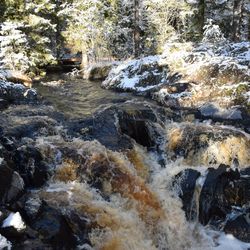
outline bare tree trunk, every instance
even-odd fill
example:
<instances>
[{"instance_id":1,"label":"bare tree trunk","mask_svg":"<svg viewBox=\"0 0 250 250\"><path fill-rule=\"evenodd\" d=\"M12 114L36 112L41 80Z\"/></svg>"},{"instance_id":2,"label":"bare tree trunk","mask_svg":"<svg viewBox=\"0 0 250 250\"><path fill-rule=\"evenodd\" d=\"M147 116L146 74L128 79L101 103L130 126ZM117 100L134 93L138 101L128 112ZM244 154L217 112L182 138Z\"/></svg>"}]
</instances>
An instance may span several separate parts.
<instances>
[{"instance_id":1,"label":"bare tree trunk","mask_svg":"<svg viewBox=\"0 0 250 250\"><path fill-rule=\"evenodd\" d=\"M200 0L200 4L199 2L200 7L199 12L200 12L201 20L201 34L203 34L203 28L205 24L205 11L206 5L205 0Z\"/></svg>"},{"instance_id":2,"label":"bare tree trunk","mask_svg":"<svg viewBox=\"0 0 250 250\"><path fill-rule=\"evenodd\" d=\"M236 41L240 39L240 34L241 30L242 20L244 9L244 0L235 0L234 2L233 13L232 30L233 30L232 37L234 41Z\"/></svg>"},{"instance_id":3,"label":"bare tree trunk","mask_svg":"<svg viewBox=\"0 0 250 250\"><path fill-rule=\"evenodd\" d=\"M139 19L139 0L134 0L134 35L133 33L134 39L134 57L138 57L140 54L141 53L140 48L140 36Z\"/></svg>"}]
</instances>

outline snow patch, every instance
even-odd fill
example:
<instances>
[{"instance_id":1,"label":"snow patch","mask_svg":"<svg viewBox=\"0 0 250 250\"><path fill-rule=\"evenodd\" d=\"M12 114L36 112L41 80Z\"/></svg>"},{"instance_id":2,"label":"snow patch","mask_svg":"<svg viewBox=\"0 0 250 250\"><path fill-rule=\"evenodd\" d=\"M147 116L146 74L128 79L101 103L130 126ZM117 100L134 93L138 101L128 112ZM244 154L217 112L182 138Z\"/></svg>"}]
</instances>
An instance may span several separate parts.
<instances>
[{"instance_id":1,"label":"snow patch","mask_svg":"<svg viewBox=\"0 0 250 250\"><path fill-rule=\"evenodd\" d=\"M20 231L26 228L25 223L23 221L21 216L19 212L15 212L17 213L10 213L10 214L3 222L2 228L11 227L11 226L15 228L19 231Z\"/></svg>"},{"instance_id":2,"label":"snow patch","mask_svg":"<svg viewBox=\"0 0 250 250\"><path fill-rule=\"evenodd\" d=\"M1 235L0 236L0 249L11 250L11 244L6 238Z\"/></svg>"}]
</instances>

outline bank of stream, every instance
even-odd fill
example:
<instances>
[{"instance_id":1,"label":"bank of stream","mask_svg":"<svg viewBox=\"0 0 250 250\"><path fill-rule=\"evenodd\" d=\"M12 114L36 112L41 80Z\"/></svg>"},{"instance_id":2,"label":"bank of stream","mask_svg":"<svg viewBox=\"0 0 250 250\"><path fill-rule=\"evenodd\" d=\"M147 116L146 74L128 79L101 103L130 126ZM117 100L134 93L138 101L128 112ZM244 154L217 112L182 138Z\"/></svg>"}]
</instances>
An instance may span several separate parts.
<instances>
[{"instance_id":1,"label":"bank of stream","mask_svg":"<svg viewBox=\"0 0 250 250\"><path fill-rule=\"evenodd\" d=\"M1 204L5 204L1 212L4 222L0 232L2 244L9 248L11 244L14 249L101 249L105 250L126 249L163 249L176 250L189 249L246 250L250 248L249 210L249 197L250 136L241 129L210 121L198 120L192 110L176 110L166 107L162 107L143 97L134 96L130 93L120 93L102 89L99 82L92 82L60 75L51 75L41 83L34 86L43 98L36 103L12 105L2 111L1 119L2 171L12 176L9 185L12 189L1 189L4 194Z\"/></svg>"}]
</instances>

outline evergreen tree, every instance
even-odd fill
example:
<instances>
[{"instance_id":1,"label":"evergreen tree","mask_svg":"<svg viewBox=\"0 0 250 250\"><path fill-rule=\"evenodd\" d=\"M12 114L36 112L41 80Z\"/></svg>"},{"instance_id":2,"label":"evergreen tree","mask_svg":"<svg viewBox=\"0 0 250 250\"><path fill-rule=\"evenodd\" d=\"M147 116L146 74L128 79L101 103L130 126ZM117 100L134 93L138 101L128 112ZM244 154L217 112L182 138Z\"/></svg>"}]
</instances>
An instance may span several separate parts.
<instances>
[{"instance_id":1,"label":"evergreen tree","mask_svg":"<svg viewBox=\"0 0 250 250\"><path fill-rule=\"evenodd\" d=\"M64 16L58 16L57 14L63 6L64 0L19 0L15 1L11 0L6 0L6 6L4 16L5 22L0 26L2 27L1 38L2 50L1 48L2 65L10 67L10 59L13 63L11 67L15 69L25 71L36 74L38 74L42 68L48 64L55 63L60 56L60 52L62 47L63 41L61 34L61 30L65 24L63 21ZM20 55L20 52L24 54L23 59L13 62L16 54ZM15 33L15 41L12 40L13 34L11 33ZM11 25L12 24L13 30L8 30ZM17 38L19 34L19 42ZM23 39L25 36L25 44Z\"/></svg>"},{"instance_id":2,"label":"evergreen tree","mask_svg":"<svg viewBox=\"0 0 250 250\"><path fill-rule=\"evenodd\" d=\"M19 70L25 73L33 65L29 58L28 52L30 48L28 42L27 35L21 30L26 26L22 23L14 21L6 21L1 25L0 38L0 60L1 62L0 67L15 70Z\"/></svg>"}]
</instances>

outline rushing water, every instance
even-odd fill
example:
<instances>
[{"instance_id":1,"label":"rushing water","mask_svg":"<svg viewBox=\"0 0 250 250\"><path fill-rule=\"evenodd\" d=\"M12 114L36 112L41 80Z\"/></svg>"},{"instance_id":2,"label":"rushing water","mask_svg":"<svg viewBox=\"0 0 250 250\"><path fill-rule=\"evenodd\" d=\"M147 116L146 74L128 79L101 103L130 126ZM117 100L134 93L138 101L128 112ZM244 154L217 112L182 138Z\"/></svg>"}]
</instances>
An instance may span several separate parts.
<instances>
[{"instance_id":1,"label":"rushing water","mask_svg":"<svg viewBox=\"0 0 250 250\"><path fill-rule=\"evenodd\" d=\"M175 250L190 249L245 250L249 248L249 244L242 243L233 237L203 227L197 221L187 222L180 200L171 186L173 176L187 167L199 169L203 174L197 182L197 189L195 193L195 200L197 200L203 184L210 155L220 161L227 159L227 163L232 164L226 154L239 153L239 148L234 145L238 140L225 139L225 143L214 144L206 151L198 152L199 155L191 155L189 162L178 158L174 161L166 159L165 168L158 164L156 152L149 152L143 147L135 143L132 151L128 153L111 151L96 141L89 142L77 138L67 143L59 136L44 138L37 138L36 145L47 157L60 158L55 175L48 187L43 190L39 191L39 195L48 203L64 211L74 211L92 222L89 236L93 249L114 250L126 249L137 250L166 249ZM70 118L83 117L93 113L101 105L124 102L132 99L145 100L142 98L136 98L126 93L117 93L102 89L99 82L91 82L80 79L71 79L56 75L52 75L41 84L37 86L38 92L56 108ZM165 138L162 142L162 150L172 150L181 138L184 132L180 130L187 124L178 125L174 122L165 126ZM85 163L81 166L75 159L67 159L60 150L61 145L77 152L77 159L84 159ZM245 142L242 138L240 141L242 164L249 163ZM89 184L94 177L102 184L102 193ZM203 125L194 124L190 131L203 129ZM79 249L92 249L92 247L85 245L79 245ZM225 155L218 147L224 148L227 144ZM209 128L212 132L217 131L213 128ZM192 137L186 140L192 141Z\"/></svg>"}]
</instances>

